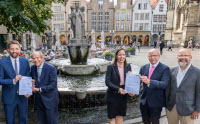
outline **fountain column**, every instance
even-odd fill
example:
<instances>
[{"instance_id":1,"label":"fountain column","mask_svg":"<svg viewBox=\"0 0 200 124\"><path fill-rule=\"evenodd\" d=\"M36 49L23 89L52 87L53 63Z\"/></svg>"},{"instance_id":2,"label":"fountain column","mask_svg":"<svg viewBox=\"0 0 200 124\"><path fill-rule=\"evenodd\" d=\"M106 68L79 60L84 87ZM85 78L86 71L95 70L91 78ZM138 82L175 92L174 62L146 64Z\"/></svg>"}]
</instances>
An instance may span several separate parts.
<instances>
[{"instance_id":1,"label":"fountain column","mask_svg":"<svg viewBox=\"0 0 200 124\"><path fill-rule=\"evenodd\" d=\"M36 49L35 34L32 32L31 33L31 53L33 53Z\"/></svg>"},{"instance_id":2,"label":"fountain column","mask_svg":"<svg viewBox=\"0 0 200 124\"><path fill-rule=\"evenodd\" d=\"M92 51L96 51L95 40L95 32L93 28L91 33L92 37L92 45L90 50Z\"/></svg>"},{"instance_id":3,"label":"fountain column","mask_svg":"<svg viewBox=\"0 0 200 124\"><path fill-rule=\"evenodd\" d=\"M102 29L101 36L101 49L105 49L104 38L104 31Z\"/></svg>"}]
</instances>

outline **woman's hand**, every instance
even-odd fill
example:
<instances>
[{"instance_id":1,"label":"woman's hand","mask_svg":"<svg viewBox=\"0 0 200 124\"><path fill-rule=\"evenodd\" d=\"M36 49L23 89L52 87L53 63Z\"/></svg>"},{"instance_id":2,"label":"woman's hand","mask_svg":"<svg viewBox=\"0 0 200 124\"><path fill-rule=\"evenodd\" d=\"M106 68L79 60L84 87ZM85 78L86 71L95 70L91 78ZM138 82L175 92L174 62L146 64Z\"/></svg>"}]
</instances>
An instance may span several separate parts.
<instances>
[{"instance_id":1,"label":"woman's hand","mask_svg":"<svg viewBox=\"0 0 200 124\"><path fill-rule=\"evenodd\" d=\"M136 94L131 93L128 93L129 96L134 96Z\"/></svg>"},{"instance_id":2,"label":"woman's hand","mask_svg":"<svg viewBox=\"0 0 200 124\"><path fill-rule=\"evenodd\" d=\"M119 89L119 93L123 95L127 94L126 93L124 89L120 88Z\"/></svg>"}]
</instances>

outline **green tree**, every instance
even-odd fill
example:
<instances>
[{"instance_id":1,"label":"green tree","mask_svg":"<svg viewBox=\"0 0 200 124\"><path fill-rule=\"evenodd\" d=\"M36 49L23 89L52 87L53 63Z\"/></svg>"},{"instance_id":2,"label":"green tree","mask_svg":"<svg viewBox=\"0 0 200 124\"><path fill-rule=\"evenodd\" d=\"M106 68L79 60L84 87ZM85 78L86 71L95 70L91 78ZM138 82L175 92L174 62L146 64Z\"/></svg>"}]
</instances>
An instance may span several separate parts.
<instances>
[{"instance_id":1,"label":"green tree","mask_svg":"<svg viewBox=\"0 0 200 124\"><path fill-rule=\"evenodd\" d=\"M15 32L16 34L23 33L28 31L33 32L39 34L44 32L46 30L51 28L45 23L45 20L51 19L52 16L51 5L55 0L4 0L0 0L0 25L3 25L7 27L8 33L10 33ZM58 2L62 2L64 0L56 0Z\"/></svg>"}]
</instances>

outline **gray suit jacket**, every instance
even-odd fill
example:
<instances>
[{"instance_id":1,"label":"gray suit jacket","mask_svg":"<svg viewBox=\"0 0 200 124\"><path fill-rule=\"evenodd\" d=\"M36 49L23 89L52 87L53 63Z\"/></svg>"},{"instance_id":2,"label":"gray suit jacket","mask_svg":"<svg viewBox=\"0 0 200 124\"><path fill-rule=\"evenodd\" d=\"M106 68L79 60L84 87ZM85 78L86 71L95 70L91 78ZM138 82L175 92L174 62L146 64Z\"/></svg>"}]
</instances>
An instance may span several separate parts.
<instances>
[{"instance_id":1,"label":"gray suit jacket","mask_svg":"<svg viewBox=\"0 0 200 124\"><path fill-rule=\"evenodd\" d=\"M195 111L196 111L200 112L200 70L191 65L180 84L179 88L177 88L177 78L178 68L180 67L175 67L170 70L171 79L170 80L166 89L166 106L169 111L171 111L176 103L177 113L181 116L187 116L191 114Z\"/></svg>"}]
</instances>

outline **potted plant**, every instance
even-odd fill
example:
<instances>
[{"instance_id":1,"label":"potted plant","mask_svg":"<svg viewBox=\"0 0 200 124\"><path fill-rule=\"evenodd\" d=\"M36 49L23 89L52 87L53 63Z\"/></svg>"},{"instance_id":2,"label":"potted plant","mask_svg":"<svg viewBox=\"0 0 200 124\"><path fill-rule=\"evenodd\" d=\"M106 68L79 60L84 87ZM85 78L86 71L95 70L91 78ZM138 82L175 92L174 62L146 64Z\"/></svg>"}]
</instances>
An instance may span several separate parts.
<instances>
[{"instance_id":1,"label":"potted plant","mask_svg":"<svg viewBox=\"0 0 200 124\"><path fill-rule=\"evenodd\" d=\"M103 55L101 56L104 56L106 60L111 61L112 61L112 59L113 55L111 51L104 51Z\"/></svg>"},{"instance_id":2,"label":"potted plant","mask_svg":"<svg viewBox=\"0 0 200 124\"><path fill-rule=\"evenodd\" d=\"M126 55L126 57L130 57L129 51L130 53L130 48L126 48L128 49L125 49Z\"/></svg>"},{"instance_id":3,"label":"potted plant","mask_svg":"<svg viewBox=\"0 0 200 124\"><path fill-rule=\"evenodd\" d=\"M130 51L131 55L135 55L135 47L132 46L130 49Z\"/></svg>"}]
</instances>

